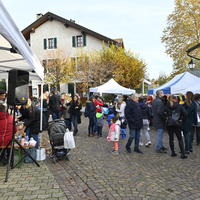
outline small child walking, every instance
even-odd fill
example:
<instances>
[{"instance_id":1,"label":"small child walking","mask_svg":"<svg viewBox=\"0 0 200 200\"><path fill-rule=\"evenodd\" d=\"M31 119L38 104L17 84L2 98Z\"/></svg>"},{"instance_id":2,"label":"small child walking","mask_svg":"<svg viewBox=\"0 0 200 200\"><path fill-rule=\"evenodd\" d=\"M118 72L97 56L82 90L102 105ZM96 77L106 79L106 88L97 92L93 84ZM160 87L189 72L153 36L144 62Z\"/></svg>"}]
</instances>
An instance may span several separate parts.
<instances>
[{"instance_id":1,"label":"small child walking","mask_svg":"<svg viewBox=\"0 0 200 200\"><path fill-rule=\"evenodd\" d=\"M101 108L97 108L96 111L97 111L96 115L97 121L97 135L98 137L102 137L102 131L104 123L103 121L104 115L104 113L103 113Z\"/></svg>"},{"instance_id":2,"label":"small child walking","mask_svg":"<svg viewBox=\"0 0 200 200\"><path fill-rule=\"evenodd\" d=\"M124 116L123 118L122 116L121 123L121 137L122 139L126 139L126 133L127 121Z\"/></svg>"},{"instance_id":3,"label":"small child walking","mask_svg":"<svg viewBox=\"0 0 200 200\"><path fill-rule=\"evenodd\" d=\"M108 139L108 142L113 141L113 149L111 153L114 155L118 155L118 142L120 134L120 124L121 124L118 118L119 117L111 117L110 119L111 125L107 139Z\"/></svg>"}]
</instances>

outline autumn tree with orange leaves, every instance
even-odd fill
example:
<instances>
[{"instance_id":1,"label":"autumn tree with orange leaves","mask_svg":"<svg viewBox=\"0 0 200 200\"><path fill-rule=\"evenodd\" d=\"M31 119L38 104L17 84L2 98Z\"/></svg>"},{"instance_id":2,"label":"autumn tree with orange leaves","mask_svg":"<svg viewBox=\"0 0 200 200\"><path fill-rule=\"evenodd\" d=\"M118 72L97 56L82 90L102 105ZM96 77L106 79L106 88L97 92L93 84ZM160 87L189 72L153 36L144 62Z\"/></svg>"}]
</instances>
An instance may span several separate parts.
<instances>
[{"instance_id":1,"label":"autumn tree with orange leaves","mask_svg":"<svg viewBox=\"0 0 200 200\"><path fill-rule=\"evenodd\" d=\"M168 16L167 21L167 26L164 30L161 39L162 43L164 43L166 48L166 52L173 60L173 69L172 76L175 76L177 74L182 73L189 70L188 62L190 62L191 58L187 56L186 51L193 46L200 43L200 0L175 0L175 7L173 13ZM197 50L190 53L194 56L200 58L200 51ZM198 67L199 65L198 61L195 61L197 65L195 66Z\"/></svg>"},{"instance_id":2,"label":"autumn tree with orange leaves","mask_svg":"<svg viewBox=\"0 0 200 200\"><path fill-rule=\"evenodd\" d=\"M59 47L58 49L49 51L47 49L45 52L43 63L44 69L45 67L44 73L45 71L45 83L47 83L58 89L59 84L67 82L73 79L73 73L75 70L71 62L70 55L65 54Z\"/></svg>"}]
</instances>

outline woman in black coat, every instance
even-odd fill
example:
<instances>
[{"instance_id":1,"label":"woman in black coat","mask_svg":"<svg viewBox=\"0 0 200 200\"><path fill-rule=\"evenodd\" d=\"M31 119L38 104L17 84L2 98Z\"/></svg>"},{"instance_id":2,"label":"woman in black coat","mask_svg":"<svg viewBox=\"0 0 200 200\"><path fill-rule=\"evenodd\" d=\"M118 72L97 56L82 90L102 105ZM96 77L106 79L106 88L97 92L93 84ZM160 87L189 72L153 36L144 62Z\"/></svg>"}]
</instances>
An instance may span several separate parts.
<instances>
[{"instance_id":1,"label":"woman in black coat","mask_svg":"<svg viewBox=\"0 0 200 200\"><path fill-rule=\"evenodd\" d=\"M81 116L82 112L81 114L82 105L77 95L74 95L70 104L69 112L70 114L70 120L72 121L74 128L74 135L76 135L78 131L78 124L82 123L81 122Z\"/></svg>"},{"instance_id":2,"label":"woman in black coat","mask_svg":"<svg viewBox=\"0 0 200 200\"><path fill-rule=\"evenodd\" d=\"M87 117L89 118L88 135L89 137L93 137L95 135L94 133L95 117L96 112L95 111L97 107L100 107L98 106L96 107L94 103L95 98L94 96L90 96L89 100L86 103L85 113L87 113Z\"/></svg>"},{"instance_id":3,"label":"woman in black coat","mask_svg":"<svg viewBox=\"0 0 200 200\"><path fill-rule=\"evenodd\" d=\"M39 145L38 134L40 131L40 110L36 107L34 103L33 104L29 98L27 104L28 105L24 105L16 106L20 111L20 113L23 115L19 118L17 119L20 121L25 121L25 123L24 124L19 126L18 129L23 129L25 125L26 129L26 135L28 135L30 140L30 137L33 137L34 140L37 141L35 148L38 148ZM43 115L43 129L46 128L45 125L45 120Z\"/></svg>"},{"instance_id":4,"label":"woman in black coat","mask_svg":"<svg viewBox=\"0 0 200 200\"><path fill-rule=\"evenodd\" d=\"M172 157L177 156L174 149L174 133L176 134L181 152L181 158L183 159L188 157L186 155L185 157L184 148L181 132L181 124L185 122L187 118L187 113L185 109L177 102L175 102L175 98L176 99L174 95L171 95L169 99L169 102L167 102L164 108L159 112L159 116L164 119L167 123L167 128L169 136L169 142L172 154L171 152L171 155ZM172 114L178 116L177 119L174 124L170 123L172 115Z\"/></svg>"}]
</instances>

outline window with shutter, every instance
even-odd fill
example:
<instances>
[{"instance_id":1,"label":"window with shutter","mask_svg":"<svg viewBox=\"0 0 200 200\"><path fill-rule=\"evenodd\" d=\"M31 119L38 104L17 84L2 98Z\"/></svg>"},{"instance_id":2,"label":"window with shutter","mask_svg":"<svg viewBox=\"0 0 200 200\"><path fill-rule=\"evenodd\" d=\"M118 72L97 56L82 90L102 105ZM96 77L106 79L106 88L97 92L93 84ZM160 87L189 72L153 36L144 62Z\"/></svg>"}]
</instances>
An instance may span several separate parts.
<instances>
[{"instance_id":1,"label":"window with shutter","mask_svg":"<svg viewBox=\"0 0 200 200\"><path fill-rule=\"evenodd\" d=\"M54 49L58 48L57 47L57 38L54 38Z\"/></svg>"},{"instance_id":2,"label":"window with shutter","mask_svg":"<svg viewBox=\"0 0 200 200\"><path fill-rule=\"evenodd\" d=\"M72 47L76 47L76 37L74 36L72 36Z\"/></svg>"},{"instance_id":3,"label":"window with shutter","mask_svg":"<svg viewBox=\"0 0 200 200\"><path fill-rule=\"evenodd\" d=\"M83 35L83 46L86 46L86 35Z\"/></svg>"},{"instance_id":4,"label":"window with shutter","mask_svg":"<svg viewBox=\"0 0 200 200\"><path fill-rule=\"evenodd\" d=\"M44 39L44 49L47 49L47 39Z\"/></svg>"}]
</instances>

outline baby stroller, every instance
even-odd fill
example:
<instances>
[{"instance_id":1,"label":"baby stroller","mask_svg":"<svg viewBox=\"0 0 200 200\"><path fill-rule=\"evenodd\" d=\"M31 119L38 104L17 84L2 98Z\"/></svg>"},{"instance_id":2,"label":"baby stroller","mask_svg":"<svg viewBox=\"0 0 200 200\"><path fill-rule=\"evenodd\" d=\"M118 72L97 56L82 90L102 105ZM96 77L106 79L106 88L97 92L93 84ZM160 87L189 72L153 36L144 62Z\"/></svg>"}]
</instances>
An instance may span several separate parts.
<instances>
[{"instance_id":1,"label":"baby stroller","mask_svg":"<svg viewBox=\"0 0 200 200\"><path fill-rule=\"evenodd\" d=\"M64 135L66 131L67 127L67 123L63 120L58 119L53 121L52 121L48 123L48 132L50 140L50 143L52 147L52 152L50 155L51 158L53 158L53 161L56 165L56 161L59 159L61 159L65 158L69 161L68 155L70 150L71 149L65 149L64 146Z\"/></svg>"}]
</instances>

